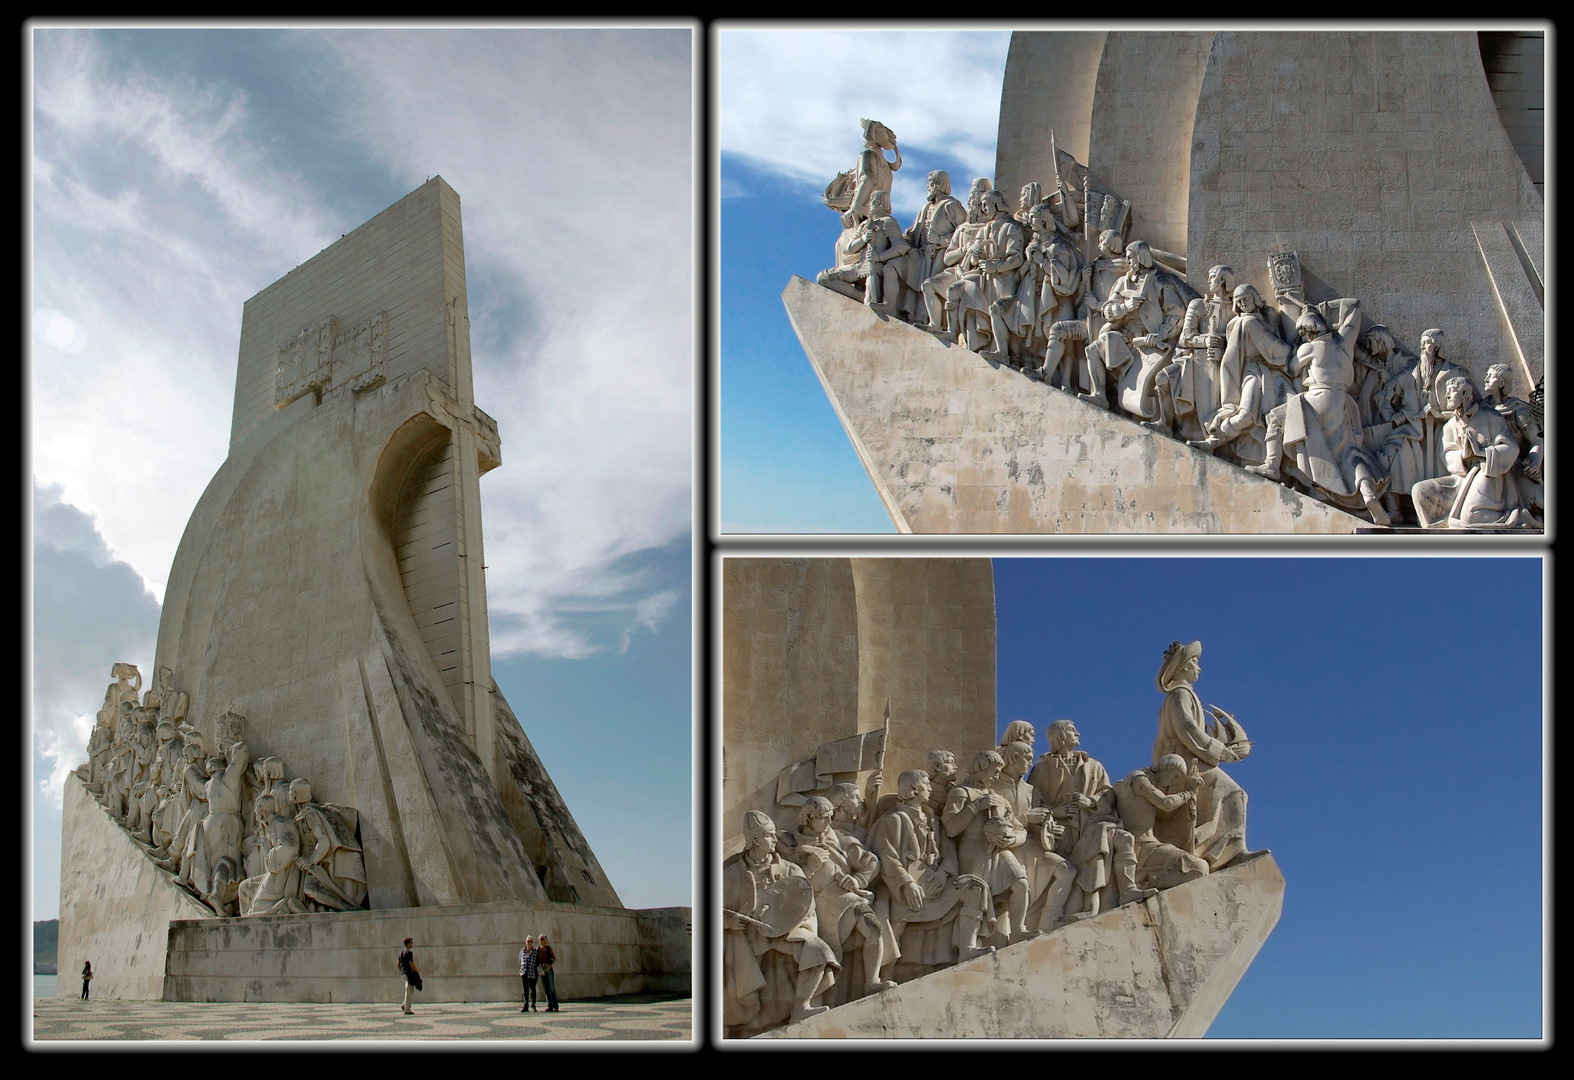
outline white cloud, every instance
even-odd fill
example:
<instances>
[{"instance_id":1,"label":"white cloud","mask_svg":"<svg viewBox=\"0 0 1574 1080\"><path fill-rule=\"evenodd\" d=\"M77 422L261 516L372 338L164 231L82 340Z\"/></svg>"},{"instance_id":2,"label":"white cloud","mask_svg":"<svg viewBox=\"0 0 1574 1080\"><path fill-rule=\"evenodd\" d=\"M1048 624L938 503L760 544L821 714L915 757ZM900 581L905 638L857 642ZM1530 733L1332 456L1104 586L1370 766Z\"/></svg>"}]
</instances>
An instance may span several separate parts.
<instances>
[{"instance_id":1,"label":"white cloud","mask_svg":"<svg viewBox=\"0 0 1574 1080\"><path fill-rule=\"evenodd\" d=\"M89 515L62 500L59 486L34 484L34 672L33 731L35 748L48 765L49 775L38 780L39 794L58 807L65 778L83 759L95 712L102 703L111 665L118 661L137 663L146 676L150 670L160 607L131 566L114 558Z\"/></svg>"},{"instance_id":2,"label":"white cloud","mask_svg":"<svg viewBox=\"0 0 1574 1080\"><path fill-rule=\"evenodd\" d=\"M718 134L720 149L778 175L822 187L840 171L851 168L862 145L859 118L878 119L893 129L906 153L917 148L958 160L975 175L993 176L999 107L1010 32L772 30L722 30L717 50ZM899 209L911 211L923 200L923 177L897 172L893 201Z\"/></svg>"},{"instance_id":3,"label":"white cloud","mask_svg":"<svg viewBox=\"0 0 1574 1080\"><path fill-rule=\"evenodd\" d=\"M589 636L562 621L577 599L607 600L634 584L611 568L625 554L666 544L690 527L692 498L693 304L690 57L686 33L498 33L368 34L333 40L337 67L359 85L343 118L371 153L414 185L439 172L463 198L477 402L499 420L505 464L484 480L491 646L498 657L525 652L575 657L596 649ZM498 335L487 328L524 310L537 316L517 333Z\"/></svg>"},{"instance_id":4,"label":"white cloud","mask_svg":"<svg viewBox=\"0 0 1574 1080\"><path fill-rule=\"evenodd\" d=\"M439 172L463 196L477 401L500 422L505 465L484 481L493 652L577 656L599 648L588 632L564 623L576 597L634 605L651 587L608 569L629 553L668 544L690 525L693 340L690 36L685 32L316 32L291 36L306 69L335 73L314 104L329 129L412 189ZM329 171L304 178L284 169L243 90L112 62L91 34L51 30L35 34L34 240L33 463L37 475L94 515L107 546L160 596L184 523L227 451L241 308L245 299L355 226L328 209Z\"/></svg>"}]
</instances>

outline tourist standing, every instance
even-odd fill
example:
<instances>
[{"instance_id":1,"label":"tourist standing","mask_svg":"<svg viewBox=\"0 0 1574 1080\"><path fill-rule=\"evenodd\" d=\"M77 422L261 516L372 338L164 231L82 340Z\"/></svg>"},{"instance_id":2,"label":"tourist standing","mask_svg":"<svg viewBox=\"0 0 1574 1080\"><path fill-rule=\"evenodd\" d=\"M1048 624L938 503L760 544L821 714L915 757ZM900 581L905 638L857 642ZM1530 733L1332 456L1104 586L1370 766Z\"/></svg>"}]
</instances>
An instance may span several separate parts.
<instances>
[{"instance_id":1,"label":"tourist standing","mask_svg":"<svg viewBox=\"0 0 1574 1080\"><path fill-rule=\"evenodd\" d=\"M548 1012L559 1012L553 968L555 956L546 936L542 935L539 939L538 948L538 964L541 981L548 1003Z\"/></svg>"},{"instance_id":2,"label":"tourist standing","mask_svg":"<svg viewBox=\"0 0 1574 1080\"><path fill-rule=\"evenodd\" d=\"M412 945L414 940L408 937L403 941L404 949L399 955L398 964L404 986L401 1010L406 1015L412 1015L412 992L421 988L420 976L414 962Z\"/></svg>"},{"instance_id":3,"label":"tourist standing","mask_svg":"<svg viewBox=\"0 0 1574 1080\"><path fill-rule=\"evenodd\" d=\"M89 984L93 976L90 961L86 961L81 973L82 983L81 1000L89 1000Z\"/></svg>"},{"instance_id":4,"label":"tourist standing","mask_svg":"<svg viewBox=\"0 0 1574 1080\"><path fill-rule=\"evenodd\" d=\"M522 981L522 996L523 1000L521 1012L540 1010L536 1006L536 986L539 969L539 954L532 937L527 936L526 941L520 952L520 973Z\"/></svg>"}]
</instances>

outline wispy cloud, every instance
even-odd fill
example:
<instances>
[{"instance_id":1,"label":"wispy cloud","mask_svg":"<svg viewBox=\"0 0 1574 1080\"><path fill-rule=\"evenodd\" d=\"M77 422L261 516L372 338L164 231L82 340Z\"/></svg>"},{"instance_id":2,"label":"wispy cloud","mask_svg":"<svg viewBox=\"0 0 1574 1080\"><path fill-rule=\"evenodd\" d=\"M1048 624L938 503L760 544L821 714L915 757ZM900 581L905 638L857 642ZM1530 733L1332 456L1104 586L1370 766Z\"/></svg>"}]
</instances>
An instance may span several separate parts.
<instances>
[{"instance_id":1,"label":"wispy cloud","mask_svg":"<svg viewBox=\"0 0 1574 1080\"><path fill-rule=\"evenodd\" d=\"M718 132L721 151L745 158L754 166L803 183L824 187L838 172L852 167L862 145L859 118L876 118L895 130L905 155L910 148L959 162L977 175L993 175L1000 97L1010 32L774 30L727 29L718 34ZM910 209L923 200L923 176L898 172L892 199L897 207Z\"/></svg>"},{"instance_id":2,"label":"wispy cloud","mask_svg":"<svg viewBox=\"0 0 1574 1080\"><path fill-rule=\"evenodd\" d=\"M348 145L381 184L393 175L407 192L438 172L463 196L477 402L500 421L505 465L483 482L493 652L576 656L615 646L619 636L574 625L574 600L618 603L633 612L662 586L614 571L620 557L670 542L690 527L693 336L690 35L682 31L319 32L289 36L305 70L333 72L312 103L341 171L282 168L262 102L233 83L166 74L105 53L94 34L59 30L35 35L33 430L35 472L95 518L107 551L132 567L159 597L185 521L226 452L243 300L359 223L331 210Z\"/></svg>"},{"instance_id":3,"label":"wispy cloud","mask_svg":"<svg viewBox=\"0 0 1574 1080\"><path fill-rule=\"evenodd\" d=\"M58 807L65 777L83 761L95 710L101 704L113 662L137 662L146 676L150 671L160 606L131 566L115 558L89 514L62 501L60 486L34 484L34 747L48 765L49 775L38 778L38 794Z\"/></svg>"}]
</instances>

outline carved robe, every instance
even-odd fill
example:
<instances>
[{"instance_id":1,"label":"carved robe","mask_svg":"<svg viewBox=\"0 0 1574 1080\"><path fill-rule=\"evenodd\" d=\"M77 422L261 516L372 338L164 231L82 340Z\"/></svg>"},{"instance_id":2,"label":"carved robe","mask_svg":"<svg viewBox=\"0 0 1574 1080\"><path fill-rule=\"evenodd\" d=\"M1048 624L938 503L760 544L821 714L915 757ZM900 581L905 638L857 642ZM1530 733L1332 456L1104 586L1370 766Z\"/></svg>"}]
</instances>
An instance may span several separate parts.
<instances>
[{"instance_id":1,"label":"carved robe","mask_svg":"<svg viewBox=\"0 0 1574 1080\"><path fill-rule=\"evenodd\" d=\"M1525 513L1512 470L1520 449L1502 417L1494 410L1472 402L1463 416L1450 416L1441 435L1449 476L1420 481L1412 490L1418 517L1424 527L1468 528L1472 526L1517 524L1516 516Z\"/></svg>"},{"instance_id":2,"label":"carved robe","mask_svg":"<svg viewBox=\"0 0 1574 1080\"><path fill-rule=\"evenodd\" d=\"M815 932L815 912L812 905L802 921L781 937L769 938L750 923L742 931L724 930L723 973L723 1023L730 1029L756 1031L780 1024L790 1016L796 980L802 968L827 965L820 986L820 993L832 986L838 964L831 948ZM770 883L788 876L804 877L803 871L774 851L763 863L755 865L746 851L726 861L723 868L723 907L749 915L755 915L761 890Z\"/></svg>"},{"instance_id":3,"label":"carved robe","mask_svg":"<svg viewBox=\"0 0 1574 1080\"><path fill-rule=\"evenodd\" d=\"M1205 851L1214 847L1221 849L1232 839L1244 840L1246 792L1218 766L1228 747L1210 731L1210 718L1190 684L1178 683L1169 687L1159 713L1158 734L1152 755L1155 761L1165 754L1176 754L1186 761L1190 769L1199 773L1203 782L1196 796L1196 817L1190 852L1206 859ZM1155 829L1158 840L1182 846L1187 840L1166 834L1162 822Z\"/></svg>"}]
</instances>

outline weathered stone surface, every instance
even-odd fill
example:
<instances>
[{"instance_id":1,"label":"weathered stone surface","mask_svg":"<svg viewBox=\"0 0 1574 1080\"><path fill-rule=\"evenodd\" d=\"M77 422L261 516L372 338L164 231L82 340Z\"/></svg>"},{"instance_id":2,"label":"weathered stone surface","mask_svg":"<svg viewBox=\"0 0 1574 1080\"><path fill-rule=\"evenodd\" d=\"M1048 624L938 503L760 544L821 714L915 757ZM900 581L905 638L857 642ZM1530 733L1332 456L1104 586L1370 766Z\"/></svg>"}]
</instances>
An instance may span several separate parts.
<instances>
[{"instance_id":1,"label":"weathered stone surface","mask_svg":"<svg viewBox=\"0 0 1574 1080\"><path fill-rule=\"evenodd\" d=\"M880 317L855 302L795 276L782 297L800 340L898 530L917 533L1050 533L1352 533L1366 522L1111 414L898 321Z\"/></svg>"},{"instance_id":2,"label":"weathered stone surface","mask_svg":"<svg viewBox=\"0 0 1574 1080\"><path fill-rule=\"evenodd\" d=\"M764 1038L1192 1038L1203 1036L1280 917L1285 882L1270 853L1250 855L1232 867L1039 937L951 967L757 1037Z\"/></svg>"},{"instance_id":3,"label":"weathered stone surface","mask_svg":"<svg viewBox=\"0 0 1574 1080\"><path fill-rule=\"evenodd\" d=\"M66 778L63 791L60 916L58 954L62 975L57 985L57 997L78 997L80 982L72 977L89 960L93 966L92 996L96 998L157 999L163 994L168 924L171 919L201 919L212 915L198 900L173 883L173 875L157 866L97 802L76 775Z\"/></svg>"},{"instance_id":4,"label":"weathered stone surface","mask_svg":"<svg viewBox=\"0 0 1574 1080\"><path fill-rule=\"evenodd\" d=\"M888 787L901 769L923 767L925 750L936 747L968 748L994 743L995 638L993 576L987 559L727 559L722 569L723 653L724 835L737 843L744 812L755 808L777 816L777 775L784 765L815 756L819 744L883 728L890 707L890 736L884 773Z\"/></svg>"},{"instance_id":5,"label":"weathered stone surface","mask_svg":"<svg viewBox=\"0 0 1574 1080\"><path fill-rule=\"evenodd\" d=\"M1261 287L1263 255L1276 241L1296 250L1309 273L1308 300L1359 296L1367 321L1385 324L1412 349L1424 329L1438 326L1449 336L1451 361L1465 368L1479 388L1489 364L1515 357L1515 394L1524 397L1542 373L1539 356L1519 364L1515 340L1501 312L1471 222L1541 220L1544 206L1497 113L1474 31L1317 31L1281 32L1228 31L1217 33L1197 102L1192 144L1188 253L1194 267L1227 262Z\"/></svg>"},{"instance_id":6,"label":"weathered stone surface","mask_svg":"<svg viewBox=\"0 0 1574 1080\"><path fill-rule=\"evenodd\" d=\"M518 954L526 936L548 935L553 943L558 994L564 998L595 997L655 990L680 991L689 989L689 954L684 908L639 912L542 901L320 914L173 921L168 929L169 967L155 996L174 1001L275 1001L398 1002L403 990L396 962L403 938L410 937L424 984L417 1001L506 1001L519 999Z\"/></svg>"}]
</instances>

